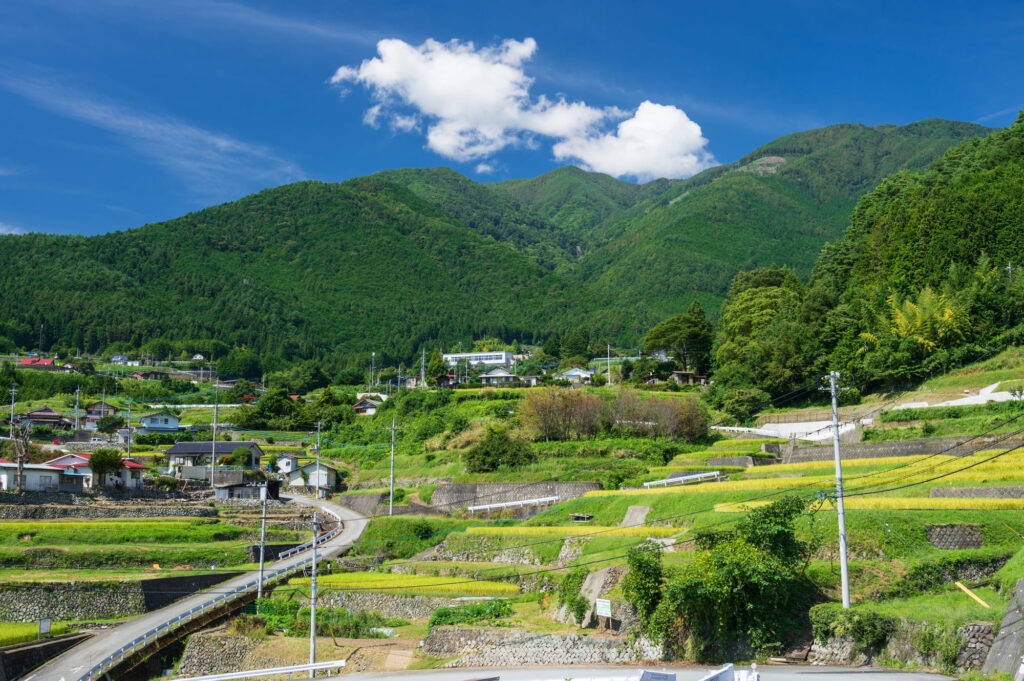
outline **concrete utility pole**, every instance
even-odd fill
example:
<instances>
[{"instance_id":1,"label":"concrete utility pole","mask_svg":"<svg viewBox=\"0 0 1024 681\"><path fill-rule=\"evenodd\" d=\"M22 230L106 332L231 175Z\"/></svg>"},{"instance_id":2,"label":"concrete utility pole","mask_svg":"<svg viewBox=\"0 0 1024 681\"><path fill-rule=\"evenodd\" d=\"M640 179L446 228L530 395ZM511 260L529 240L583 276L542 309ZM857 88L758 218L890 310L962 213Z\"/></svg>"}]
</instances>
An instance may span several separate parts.
<instances>
[{"instance_id":1,"label":"concrete utility pole","mask_svg":"<svg viewBox=\"0 0 1024 681\"><path fill-rule=\"evenodd\" d=\"M211 456L210 469L210 476L211 490L214 488L214 481L216 454L216 438L218 422L219 393L215 386L215 402L214 419L212 429Z\"/></svg>"},{"instance_id":2,"label":"concrete utility pole","mask_svg":"<svg viewBox=\"0 0 1024 681\"><path fill-rule=\"evenodd\" d=\"M612 378L610 362L610 343L607 346L607 363L608 381L608 385L612 385Z\"/></svg>"},{"instance_id":3,"label":"concrete utility pole","mask_svg":"<svg viewBox=\"0 0 1024 681\"><path fill-rule=\"evenodd\" d=\"M268 489L268 486L265 481L260 490L260 497L262 501L262 519L260 549L260 555L259 574L257 599L263 598L263 591L265 550L266 528L266 516Z\"/></svg>"},{"instance_id":4,"label":"concrete utility pole","mask_svg":"<svg viewBox=\"0 0 1024 681\"><path fill-rule=\"evenodd\" d=\"M317 572L317 535L318 531L317 512L314 510L313 519L312 567L311 582L311 600L310 604L311 612L310 635L310 664L314 664L316 660L315 643L316 645L316 602L317 598L316 594L317 586L316 582ZM310 678L314 678L315 671L310 669Z\"/></svg>"},{"instance_id":5,"label":"concrete utility pole","mask_svg":"<svg viewBox=\"0 0 1024 681\"><path fill-rule=\"evenodd\" d=\"M12 385L10 392L11 392L11 409L9 429L9 439L14 439L14 434L15 400L17 392L16 385Z\"/></svg>"},{"instance_id":6,"label":"concrete utility pole","mask_svg":"<svg viewBox=\"0 0 1024 681\"><path fill-rule=\"evenodd\" d=\"M77 386L75 394L76 394L75 413L75 431L78 431L80 426L79 423L79 406L80 390L80 386Z\"/></svg>"},{"instance_id":7,"label":"concrete utility pole","mask_svg":"<svg viewBox=\"0 0 1024 681\"><path fill-rule=\"evenodd\" d=\"M839 422L837 401L839 373L832 370L829 375L832 406L833 428L833 436L835 467L836 496L840 550L840 559L843 607L846 609L850 608L850 596L845 518L840 447Z\"/></svg>"},{"instance_id":8,"label":"concrete utility pole","mask_svg":"<svg viewBox=\"0 0 1024 681\"><path fill-rule=\"evenodd\" d=\"M395 482L394 465L395 443L395 432L399 429L396 425L394 416L392 425L389 429L391 432L391 451L390 474L390 486L389 509L389 516L393 515L394 484Z\"/></svg>"},{"instance_id":9,"label":"concrete utility pole","mask_svg":"<svg viewBox=\"0 0 1024 681\"><path fill-rule=\"evenodd\" d=\"M426 388L426 376L425 369L426 371L425 356L425 349L421 349L421 367L420 378L421 382L420 386L421 390Z\"/></svg>"},{"instance_id":10,"label":"concrete utility pole","mask_svg":"<svg viewBox=\"0 0 1024 681\"><path fill-rule=\"evenodd\" d=\"M321 448L321 423L323 422L317 421L317 456L316 465L315 498L319 498L319 492L321 481L320 454Z\"/></svg>"},{"instance_id":11,"label":"concrete utility pole","mask_svg":"<svg viewBox=\"0 0 1024 681\"><path fill-rule=\"evenodd\" d=\"M129 398L128 403L127 433L127 458L131 458L131 443L132 439L131 424L131 401Z\"/></svg>"}]
</instances>

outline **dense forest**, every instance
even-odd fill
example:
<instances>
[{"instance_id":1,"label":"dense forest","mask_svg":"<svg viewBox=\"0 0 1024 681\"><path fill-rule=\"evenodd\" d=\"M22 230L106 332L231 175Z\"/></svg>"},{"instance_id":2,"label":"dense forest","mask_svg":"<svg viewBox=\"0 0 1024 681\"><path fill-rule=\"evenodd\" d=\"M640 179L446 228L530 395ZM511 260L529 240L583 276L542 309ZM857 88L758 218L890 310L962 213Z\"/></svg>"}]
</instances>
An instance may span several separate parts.
<instances>
[{"instance_id":1,"label":"dense forest","mask_svg":"<svg viewBox=\"0 0 1024 681\"><path fill-rule=\"evenodd\" d=\"M919 171L952 145L990 131L972 124L933 120L902 126L839 125L780 138L730 165L714 168L685 181L659 180L640 186L569 167L533 179L479 184L448 169L394 170L342 183L303 182L268 190L163 223L92 237L35 234L0 236L0 284L8 294L0 302L0 350L37 347L41 324L44 350L62 348L86 351L206 344L214 361L227 358L277 371L309 360L362 363L372 350L384 363L412 362L423 348L451 347L483 337L534 344L582 328L593 345L633 346L662 318L681 314L697 299L711 320L718 320L735 274L764 265L783 265L805 281L822 246L840 237L858 198L888 176L885 192L952 170L955 159L947 157L922 176ZM824 287L858 248L870 249L875 262L857 265L849 281L870 276L871 268L903 266L902 246L876 247L869 222L887 209L880 198L858 206L850 236L828 251L808 290ZM936 264L952 245L929 244ZM965 159L975 147L967 145L954 154ZM1004 258L1002 246L991 250L992 258ZM848 347L835 340L828 353Z\"/></svg>"},{"instance_id":2,"label":"dense forest","mask_svg":"<svg viewBox=\"0 0 1024 681\"><path fill-rule=\"evenodd\" d=\"M859 200L844 237L825 248L806 287L788 268L763 268L739 274L732 282L719 324L715 358L721 400L729 388L761 391L760 399L803 387L830 368L843 372L849 384L858 387L900 386L993 354L1009 345L1024 344L1024 277L1019 270L1024 233L1024 113L1011 127L954 147L923 171L894 173Z\"/></svg>"}]
</instances>

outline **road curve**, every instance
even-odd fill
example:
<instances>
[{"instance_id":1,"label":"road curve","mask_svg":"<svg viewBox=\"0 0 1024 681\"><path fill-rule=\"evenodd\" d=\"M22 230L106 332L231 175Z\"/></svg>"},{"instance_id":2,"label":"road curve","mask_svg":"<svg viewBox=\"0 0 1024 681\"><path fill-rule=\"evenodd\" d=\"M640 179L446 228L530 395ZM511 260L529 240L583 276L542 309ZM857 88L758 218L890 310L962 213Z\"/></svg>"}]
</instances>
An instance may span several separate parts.
<instances>
[{"instance_id":1,"label":"road curve","mask_svg":"<svg viewBox=\"0 0 1024 681\"><path fill-rule=\"evenodd\" d=\"M221 583L204 592L199 592L158 610L153 611L96 635L71 649L24 677L23 681L77 681L86 677L94 665L154 628L172 620L209 600L211 592L222 592L255 583L258 578L258 571L253 571ZM344 525L342 531L318 547L318 560L335 555L355 542L362 534L368 523L368 518L349 509L331 502L297 496L290 499L297 503L330 511L340 518ZM292 566L307 561L310 555L308 550L267 565L267 571Z\"/></svg>"}]
</instances>

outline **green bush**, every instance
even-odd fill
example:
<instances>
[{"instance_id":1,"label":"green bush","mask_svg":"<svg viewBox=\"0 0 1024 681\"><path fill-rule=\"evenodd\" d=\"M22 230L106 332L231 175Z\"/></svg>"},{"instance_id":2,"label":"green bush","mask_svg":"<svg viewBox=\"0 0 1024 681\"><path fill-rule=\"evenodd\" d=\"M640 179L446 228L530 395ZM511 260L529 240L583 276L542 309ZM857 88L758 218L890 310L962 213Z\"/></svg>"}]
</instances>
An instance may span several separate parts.
<instances>
[{"instance_id":1,"label":"green bush","mask_svg":"<svg viewBox=\"0 0 1024 681\"><path fill-rule=\"evenodd\" d=\"M650 618L661 599L662 585L661 546L653 542L646 541L628 549L627 556L628 571L622 581L621 587L625 600L634 606L644 623Z\"/></svg>"},{"instance_id":2,"label":"green bush","mask_svg":"<svg viewBox=\"0 0 1024 681\"><path fill-rule=\"evenodd\" d=\"M317 635L351 638L383 638L383 634L372 630L376 628L404 626L410 624L404 620L384 617L376 612L360 611L354 612L344 609L317 608ZM258 615L265 623L267 633L283 630L287 636L308 636L310 627L310 609L301 601L276 598L263 598L256 601Z\"/></svg>"},{"instance_id":3,"label":"green bush","mask_svg":"<svg viewBox=\"0 0 1024 681\"><path fill-rule=\"evenodd\" d=\"M857 650L864 651L877 650L884 646L890 635L895 631L896 623L894 619L880 614L852 609L844 609L840 603L825 603L813 606L809 612L813 635L820 640L839 637L853 639Z\"/></svg>"},{"instance_id":4,"label":"green bush","mask_svg":"<svg viewBox=\"0 0 1024 681\"><path fill-rule=\"evenodd\" d=\"M589 608L589 602L580 592L583 584L589 573L585 567L578 567L571 571L560 583L558 591L558 605L567 607L578 625L582 622Z\"/></svg>"},{"instance_id":5,"label":"green bush","mask_svg":"<svg viewBox=\"0 0 1024 681\"><path fill-rule=\"evenodd\" d=\"M510 616L514 612L511 603L503 599L495 599L489 601L462 606L437 608L430 619L429 626L446 625L477 622L487 620L495 620Z\"/></svg>"},{"instance_id":6,"label":"green bush","mask_svg":"<svg viewBox=\"0 0 1024 681\"><path fill-rule=\"evenodd\" d=\"M902 598L931 591L960 579L965 572L988 574L994 573L1007 563L1013 554L1008 552L989 555L946 555L930 560L923 561L913 566L901 580L891 587L872 594L877 599Z\"/></svg>"},{"instance_id":7,"label":"green bush","mask_svg":"<svg viewBox=\"0 0 1024 681\"><path fill-rule=\"evenodd\" d=\"M469 473L492 472L502 467L515 468L531 463L536 459L536 455L528 443L518 439L510 437L506 429L491 427L483 438L463 455Z\"/></svg>"}]
</instances>

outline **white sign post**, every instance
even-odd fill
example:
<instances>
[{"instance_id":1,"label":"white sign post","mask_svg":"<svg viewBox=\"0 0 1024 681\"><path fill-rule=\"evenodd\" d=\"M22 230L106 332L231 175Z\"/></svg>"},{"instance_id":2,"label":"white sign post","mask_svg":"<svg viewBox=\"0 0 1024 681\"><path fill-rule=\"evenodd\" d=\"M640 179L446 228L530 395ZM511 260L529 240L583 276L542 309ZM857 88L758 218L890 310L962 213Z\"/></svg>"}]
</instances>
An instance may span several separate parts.
<instances>
[{"instance_id":1,"label":"white sign post","mask_svg":"<svg viewBox=\"0 0 1024 681\"><path fill-rule=\"evenodd\" d=\"M600 629L605 629L612 632L611 619L611 601L608 599L596 599L595 604L595 613L598 618Z\"/></svg>"},{"instance_id":2,"label":"white sign post","mask_svg":"<svg viewBox=\"0 0 1024 681\"><path fill-rule=\"evenodd\" d=\"M43 619L39 621L38 634L39 639L49 635L51 631L51 619Z\"/></svg>"}]
</instances>

